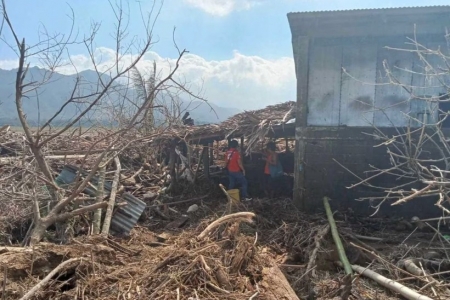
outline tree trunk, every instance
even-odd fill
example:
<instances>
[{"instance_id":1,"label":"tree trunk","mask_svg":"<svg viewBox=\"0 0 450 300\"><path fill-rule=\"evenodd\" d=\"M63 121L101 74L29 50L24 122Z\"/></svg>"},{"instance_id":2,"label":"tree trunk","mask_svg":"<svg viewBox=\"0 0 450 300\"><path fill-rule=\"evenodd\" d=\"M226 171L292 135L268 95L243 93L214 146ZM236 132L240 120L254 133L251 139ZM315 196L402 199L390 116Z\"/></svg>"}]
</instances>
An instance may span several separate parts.
<instances>
[{"instance_id":1,"label":"tree trunk","mask_svg":"<svg viewBox=\"0 0 450 300\"><path fill-rule=\"evenodd\" d=\"M31 238L30 245L34 245L41 241L45 233L47 228L51 225L57 222L62 222L79 215L93 211L100 208L106 208L108 204L107 202L96 203L91 205L82 207L71 211L70 212L57 214L53 213L44 218L38 218L35 222L35 226L31 234Z\"/></svg>"},{"instance_id":2,"label":"tree trunk","mask_svg":"<svg viewBox=\"0 0 450 300\"><path fill-rule=\"evenodd\" d=\"M103 201L104 193L104 185L105 179L106 165L104 164L103 163L101 167L100 165L99 175L99 179L97 187L96 202L96 203L100 203ZM102 209L98 209L94 212L93 225L93 234L100 234L101 227L101 223Z\"/></svg>"}]
</instances>

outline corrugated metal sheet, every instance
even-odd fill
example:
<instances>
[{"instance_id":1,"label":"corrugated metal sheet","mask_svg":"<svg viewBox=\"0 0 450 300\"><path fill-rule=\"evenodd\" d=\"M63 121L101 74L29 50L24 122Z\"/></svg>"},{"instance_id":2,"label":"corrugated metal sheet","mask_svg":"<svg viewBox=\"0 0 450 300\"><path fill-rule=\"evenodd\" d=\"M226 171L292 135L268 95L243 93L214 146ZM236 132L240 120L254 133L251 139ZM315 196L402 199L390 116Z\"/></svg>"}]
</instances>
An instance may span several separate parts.
<instances>
[{"instance_id":1,"label":"corrugated metal sheet","mask_svg":"<svg viewBox=\"0 0 450 300\"><path fill-rule=\"evenodd\" d=\"M111 225L110 232L113 234L123 234L128 235L132 229L137 223L144 210L147 204L132 195L128 193L124 193L121 199L126 201L128 203L126 206L118 208L115 212L113 217L111 221Z\"/></svg>"},{"instance_id":2,"label":"corrugated metal sheet","mask_svg":"<svg viewBox=\"0 0 450 300\"><path fill-rule=\"evenodd\" d=\"M410 103L411 107L409 115L411 116L410 125L413 127L421 127L424 123L429 125L437 123L438 119L438 102L434 101L429 101L421 99L411 99Z\"/></svg>"},{"instance_id":3,"label":"corrugated metal sheet","mask_svg":"<svg viewBox=\"0 0 450 300\"><path fill-rule=\"evenodd\" d=\"M66 165L62 170L55 180L58 185L62 187L64 187L74 182L75 178L76 178L77 168L72 166Z\"/></svg>"},{"instance_id":4,"label":"corrugated metal sheet","mask_svg":"<svg viewBox=\"0 0 450 300\"><path fill-rule=\"evenodd\" d=\"M445 69L444 62L435 55L428 55L427 60L436 68L432 70L412 52L385 49L385 45L395 48L403 49L407 46L396 39L375 39L348 38L326 39L315 39L310 49L310 69L308 77L308 125L317 126L369 126L373 124L378 127L409 126L417 126L418 123L411 122L408 115L421 120L425 118L428 123L436 121L438 117L438 106L436 101L424 101L411 100L411 95L402 87L391 83L382 62L387 62L393 79L398 80L409 88L414 85L414 96L437 99L441 93L446 93L445 88L439 80L447 80L450 86L450 79L436 74L436 70ZM443 38L441 42L434 40L426 45L432 49L445 46L445 41Z\"/></svg>"},{"instance_id":5,"label":"corrugated metal sheet","mask_svg":"<svg viewBox=\"0 0 450 300\"><path fill-rule=\"evenodd\" d=\"M423 56L426 60L426 62L417 55L414 56L413 67L413 76L412 85L414 88L414 94L418 96L421 95L437 95L448 92L441 81L445 81L447 85L449 82L448 76L441 70L445 70L448 68L445 61L437 55L432 55L424 53ZM441 42L425 40L421 38L420 43L431 50L436 50L440 49L445 55L448 55L444 36L442 36ZM434 67L430 69L430 65Z\"/></svg>"},{"instance_id":6,"label":"corrugated metal sheet","mask_svg":"<svg viewBox=\"0 0 450 300\"><path fill-rule=\"evenodd\" d=\"M342 46L319 45L315 44L311 52L310 61L308 87L308 124L323 126L337 126L339 123L340 89L341 83L341 66Z\"/></svg>"},{"instance_id":7,"label":"corrugated metal sheet","mask_svg":"<svg viewBox=\"0 0 450 300\"><path fill-rule=\"evenodd\" d=\"M411 99L411 105L410 116L416 120L411 119L411 126L422 126L422 124L434 124L438 121L439 107L439 95L447 92L441 81L446 81L446 84L449 84L448 76L443 76L441 70L445 70L447 67L442 59L436 55L431 55L423 54L426 62L417 55L414 56L413 65L413 73L412 84L413 94L419 98L417 99ZM445 50L442 46L446 44L444 37L443 37L441 42L426 40L421 40L421 43L428 48L434 50L440 49ZM434 68L430 68L431 64Z\"/></svg>"},{"instance_id":8,"label":"corrugated metal sheet","mask_svg":"<svg viewBox=\"0 0 450 300\"><path fill-rule=\"evenodd\" d=\"M383 62L387 62L391 74L392 81L397 80L403 84L410 85L412 81L412 73L409 71L412 70L414 54L410 52L402 51L394 51L385 48L386 42L379 42L378 47L377 74L377 81L375 103L376 110L374 116L374 124L379 127L384 127L405 126L409 124L409 120L407 116L410 110L410 105L409 103L410 95L402 86L391 84L391 80L386 73ZM406 46L396 41L389 41L387 43L390 47L401 48Z\"/></svg>"},{"instance_id":9,"label":"corrugated metal sheet","mask_svg":"<svg viewBox=\"0 0 450 300\"><path fill-rule=\"evenodd\" d=\"M446 8L450 8L450 6L448 5L433 5L429 6L409 6L401 7L379 8L372 8L358 9L338 10L334 10L312 11L305 11L291 12L287 14L304 14L325 13L335 13L356 12L371 12L388 11L393 10L391 11L406 9L435 9Z\"/></svg>"},{"instance_id":10,"label":"corrugated metal sheet","mask_svg":"<svg viewBox=\"0 0 450 300\"><path fill-rule=\"evenodd\" d=\"M55 180L58 185L62 186L66 186L72 183L73 183L76 178L79 168L76 167L71 165L66 165L63 169L59 175ZM87 186L83 192L91 196L95 196L96 192L94 188ZM104 189L107 191L111 191L112 187L112 186L111 182L105 182L104 185ZM98 183L99 178L95 176L90 181L95 187ZM88 173L89 172L82 170L82 175L87 177Z\"/></svg>"},{"instance_id":11,"label":"corrugated metal sheet","mask_svg":"<svg viewBox=\"0 0 450 300\"><path fill-rule=\"evenodd\" d=\"M415 34L445 34L445 28L449 26L450 5L430 7L410 7L379 9L355 10L327 11L323 11L291 13L287 15L293 39L299 36L320 37L326 37L351 36L355 37L362 36L412 36Z\"/></svg>"},{"instance_id":12,"label":"corrugated metal sheet","mask_svg":"<svg viewBox=\"0 0 450 300\"><path fill-rule=\"evenodd\" d=\"M373 108L375 94L375 85L377 53L377 44L373 41L369 42L365 39L355 39L353 43L345 45L343 49L342 62L343 71L342 80L340 114L339 125L356 126L372 126L374 117Z\"/></svg>"},{"instance_id":13,"label":"corrugated metal sheet","mask_svg":"<svg viewBox=\"0 0 450 300\"><path fill-rule=\"evenodd\" d=\"M389 50L385 46L401 49L414 48L406 37L417 37L419 42L431 48L447 49L447 43L444 38L446 27L450 26L450 5L436 6L408 7L301 12L287 14L293 40L293 49L299 85L305 91L304 85L308 84L307 92L301 93L300 102L307 94L308 106L307 124L314 126L368 126L372 123L378 127L411 126L409 115L429 123L437 119L437 105L435 100L442 93L446 92L442 84L413 52ZM391 76L409 88L413 88L415 96L429 95L433 101L411 100L412 95L399 85L393 84L387 75L383 65L384 60L388 63ZM423 53L436 70L441 64L444 71L448 67L436 56ZM301 39L309 41L308 51L299 52L299 47L296 42ZM308 60L308 75L298 76L300 65L304 66ZM341 67L345 68L351 76L346 75ZM440 76L441 81L446 76Z\"/></svg>"},{"instance_id":14,"label":"corrugated metal sheet","mask_svg":"<svg viewBox=\"0 0 450 300\"><path fill-rule=\"evenodd\" d=\"M112 218L110 232L112 234L124 234L128 235L133 227L136 225L146 206L146 203L128 193L124 193L120 199L125 201L128 203L126 206L118 208L115 212ZM73 183L76 178L79 168L67 164L55 180L57 184L63 187ZM87 194L94 197L96 193L93 188L88 187L83 191ZM106 192L110 192L112 188L112 182L105 182L104 187ZM91 181L94 186L98 183L98 177L94 177ZM87 171L82 171L83 175L87 175Z\"/></svg>"}]
</instances>

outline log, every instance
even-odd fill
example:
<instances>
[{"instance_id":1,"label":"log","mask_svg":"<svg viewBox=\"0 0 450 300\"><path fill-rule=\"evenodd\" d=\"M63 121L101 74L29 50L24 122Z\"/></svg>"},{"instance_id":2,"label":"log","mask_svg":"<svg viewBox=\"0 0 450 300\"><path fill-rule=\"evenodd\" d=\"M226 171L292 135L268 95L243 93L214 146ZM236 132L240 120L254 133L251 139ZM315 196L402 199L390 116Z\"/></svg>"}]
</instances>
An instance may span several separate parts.
<instances>
[{"instance_id":1,"label":"log","mask_svg":"<svg viewBox=\"0 0 450 300\"><path fill-rule=\"evenodd\" d=\"M13 247L3 246L1 247L0 248L0 254L6 253L9 252L14 252L18 253L27 252L32 252L34 251L30 248L22 247Z\"/></svg>"},{"instance_id":2,"label":"log","mask_svg":"<svg viewBox=\"0 0 450 300\"><path fill-rule=\"evenodd\" d=\"M375 272L363 267L356 265L352 265L352 269L356 272L371 279L375 281L379 284L401 295L407 299L412 300L433 300L426 296L422 295L411 289L395 281L385 277Z\"/></svg>"},{"instance_id":3,"label":"log","mask_svg":"<svg viewBox=\"0 0 450 300\"><path fill-rule=\"evenodd\" d=\"M106 164L102 164L99 168L99 177L96 194L96 203L100 203L103 201L104 195L104 188L105 178L106 168ZM100 234L101 229L101 225L102 209L98 209L94 211L93 226L93 234L98 235L96 234Z\"/></svg>"},{"instance_id":4,"label":"log","mask_svg":"<svg viewBox=\"0 0 450 300\"><path fill-rule=\"evenodd\" d=\"M112 218L114 206L116 202L116 197L118 189L120 179L121 165L119 157L116 155L114 158L115 166L116 164L116 169L114 175L112 186L108 203L108 205L103 224L102 230L101 234L105 237L109 236L108 235L110 230L110 226Z\"/></svg>"},{"instance_id":5,"label":"log","mask_svg":"<svg viewBox=\"0 0 450 300\"><path fill-rule=\"evenodd\" d=\"M419 268L416 263L413 259L406 259L402 261L400 261L400 265L404 265L402 266L409 272L414 275L418 277L425 277L429 284L434 294L437 295L436 291L434 287L435 286L439 286L440 282L435 279L431 276L427 274L423 268ZM445 288L445 290L441 291L441 295L445 293L446 295L450 294L449 290Z\"/></svg>"},{"instance_id":6,"label":"log","mask_svg":"<svg viewBox=\"0 0 450 300\"><path fill-rule=\"evenodd\" d=\"M272 267L264 268L263 271L263 278L260 284L260 288L264 291L259 294L258 299L269 300L300 300L300 299L292 288L284 275L275 262L271 262Z\"/></svg>"}]
</instances>

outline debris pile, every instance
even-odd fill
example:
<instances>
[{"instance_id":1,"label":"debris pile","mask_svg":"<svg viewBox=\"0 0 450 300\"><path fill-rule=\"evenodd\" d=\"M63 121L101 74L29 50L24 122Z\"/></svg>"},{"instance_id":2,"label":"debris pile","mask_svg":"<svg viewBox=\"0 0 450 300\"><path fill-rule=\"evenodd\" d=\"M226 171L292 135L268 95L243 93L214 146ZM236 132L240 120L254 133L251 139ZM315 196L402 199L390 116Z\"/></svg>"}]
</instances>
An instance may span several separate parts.
<instances>
[{"instance_id":1,"label":"debris pile","mask_svg":"<svg viewBox=\"0 0 450 300\"><path fill-rule=\"evenodd\" d=\"M32 299L256 299L341 299L347 295L347 299L398 299L400 294L391 288L394 281L409 290L422 295L420 299L445 299L450 266L446 263L446 240L432 239L436 232L418 231L412 234L409 229L398 230L393 226L396 220L371 219L367 221L346 213L335 214L336 224L349 262L354 269L350 282L339 262L338 250L331 235L329 223L324 215L308 216L296 211L291 202L283 199L257 200L246 208L242 205L234 209L250 211L230 214L227 201L208 198L203 200L196 210L190 212L187 221L180 227L169 225L172 221L155 218L142 222L126 237L78 236L66 245L42 243L32 248L6 247L0 249L0 263L3 267L0 277L0 282L5 282L5 299L19 299L33 290ZM391 281L385 288L369 277L369 270ZM170 206L180 211L188 211L189 203ZM177 214L171 211L171 218ZM153 230L147 229L152 224Z\"/></svg>"},{"instance_id":2,"label":"debris pile","mask_svg":"<svg viewBox=\"0 0 450 300\"><path fill-rule=\"evenodd\" d=\"M73 240L71 244L63 246L42 243L34 249L20 248L4 248L0 257L0 263L5 266L2 281L7 283L4 290L5 299L32 299L100 299L109 299L117 297L128 299L186 299L190 297L194 299L244 299L298 299L281 271L268 253L259 253L256 238L239 233L239 222L252 222L253 213L244 212L228 215L208 225L204 222L195 229L173 237L164 237L153 235L144 229L133 233L128 241L101 240L95 237L86 237ZM41 282L32 278L41 278ZM49 278L48 273L54 273Z\"/></svg>"},{"instance_id":3,"label":"debris pile","mask_svg":"<svg viewBox=\"0 0 450 300\"><path fill-rule=\"evenodd\" d=\"M30 226L33 215L32 210L32 198L39 200L41 211L48 211L52 201L46 185L53 184L40 175L37 169L35 158L26 142L24 133L14 132L5 127L0 133L0 221L0 241L10 245L22 242ZM163 152L161 147L147 147L152 144L152 139L140 137L137 132L130 131L117 145L117 150L135 140L139 141L128 147L126 152L119 153L119 158L122 162L122 169L118 191L120 195L131 195L134 199L139 198L150 203L156 199L166 197L163 191L173 182L170 172L162 159L157 157ZM97 130L86 133L77 130L69 134L57 135L42 151L44 156L55 180L56 184L66 183L64 192L69 196L72 190L71 185L76 179L76 174L80 173L81 177L95 165L100 155L112 153L106 148L113 133L107 130ZM94 204L98 177L94 177L90 184L75 200L84 204ZM114 167L112 163L106 166L105 178L106 184L110 186L114 175ZM52 131L42 135L42 139L53 135ZM82 223L89 223L89 219L85 219ZM108 193L112 190L106 188ZM74 228L75 232L81 231Z\"/></svg>"},{"instance_id":4,"label":"debris pile","mask_svg":"<svg viewBox=\"0 0 450 300\"><path fill-rule=\"evenodd\" d=\"M54 245L56 228L49 228L43 242L31 248L15 246L24 240L31 225L32 215L30 195L39 199L44 213L50 198L43 179L38 176L33 156L29 151L22 134L4 130L0 134L0 215L1 221L0 280L3 284L2 299L281 299L396 299L400 296L410 299L445 299L450 297L448 287L450 278L449 249L450 239L445 218L422 220L416 218L412 220L363 218L354 215L351 211L332 212L324 199L325 214L305 215L297 210L290 199L257 199L245 204L232 202L225 191L207 181L201 182L196 174L201 161L201 154L197 160L197 168L186 164L185 158L178 148L167 151L167 145L150 137L144 139L132 131L121 143L131 145L125 153L119 153L122 169L116 206L127 205L121 202L128 195L144 201L146 208L129 235L93 235L91 229L93 213L89 212L72 219L71 224L74 234L68 237L64 245ZM104 130L89 134L70 134L58 136L43 150L56 179L64 176L64 169L87 170L95 163L96 155L104 152L110 132ZM76 199L85 203L94 201L96 180ZM173 185L174 180L186 185L179 197L167 192ZM105 169L106 182L112 181L115 169L108 165ZM94 155L86 155L87 148Z\"/></svg>"}]
</instances>

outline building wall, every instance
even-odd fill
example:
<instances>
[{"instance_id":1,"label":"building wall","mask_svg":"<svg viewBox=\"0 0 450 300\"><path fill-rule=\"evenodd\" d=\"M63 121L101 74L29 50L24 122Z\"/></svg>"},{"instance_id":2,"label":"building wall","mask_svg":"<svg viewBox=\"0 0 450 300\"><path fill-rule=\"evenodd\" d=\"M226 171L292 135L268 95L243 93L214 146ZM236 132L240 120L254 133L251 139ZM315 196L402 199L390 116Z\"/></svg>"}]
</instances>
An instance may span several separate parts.
<instances>
[{"instance_id":1,"label":"building wall","mask_svg":"<svg viewBox=\"0 0 450 300\"><path fill-rule=\"evenodd\" d=\"M297 103L294 200L301 209L312 211L323 208L322 198L327 195L334 200L332 205L365 213L372 213L368 202L356 202L357 198L376 195L375 190L359 186L353 190L346 187L359 181L350 171L360 178L365 178L372 166L387 167L390 162L384 147L375 147L379 142L363 132L370 133L374 126L389 131L395 127L416 126L420 124L407 116L433 123L437 120L437 97L446 91L423 61L411 51L398 51L386 48L386 46L396 49L414 49L408 37L416 37L421 44L433 50L441 49L445 54L449 53L445 37L446 28L449 24L450 6L325 12L291 13L288 17L291 32L297 80ZM381 213L422 216L440 213L432 204L436 199L427 199L397 207L385 206ZM449 68L438 57L423 53L436 70ZM411 88L415 98L398 85L392 84L384 66L388 66L392 77ZM380 185L395 183L388 175L378 178ZM418 99L423 96L432 100L426 101ZM435 155L431 146L430 155ZM428 200L431 205L422 205Z\"/></svg>"},{"instance_id":2,"label":"building wall","mask_svg":"<svg viewBox=\"0 0 450 300\"><path fill-rule=\"evenodd\" d=\"M427 122L435 122L438 115L436 101L428 101L416 99L411 99L410 95L402 86L390 84L391 80L387 74L385 67L389 65L390 76L402 83L408 85L416 96L433 96L437 100L440 93L445 93L445 88L438 82L438 78L426 67L426 63L420 60L419 56L411 52L386 49L386 46L399 49L411 49L412 45L406 45L407 40L406 36L390 37L379 37L315 38L310 39L309 58L308 91L307 99L308 105L307 124L311 126L370 126L385 127L414 125L406 115L410 115L420 120L424 118L424 110L428 111ZM419 43L436 51L439 47L443 50L448 49L443 34L418 37ZM437 56L424 55L437 69L446 67L443 62Z\"/></svg>"},{"instance_id":3,"label":"building wall","mask_svg":"<svg viewBox=\"0 0 450 300\"><path fill-rule=\"evenodd\" d=\"M379 190L364 185L360 185L354 188L350 187L373 175L373 167L381 169L391 168L390 160L385 147L373 147L381 142L373 137L374 129L369 127L364 128L338 127L331 128L327 127L309 127L303 134L303 140L306 144L305 159L303 166L304 170L304 202L308 211L323 210L322 200L325 195L331 198L333 207L344 211L350 209L359 214L370 215L376 211L370 206L378 202L358 201L360 198L385 196L385 194ZM434 204L438 200L436 196L428 199L416 199L408 203L394 207L389 204L393 201L384 204L378 214L386 216L401 216L409 219L415 216L422 218L438 216L441 212ZM384 175L369 182L374 186L385 187L394 187L404 183L396 177ZM422 152L430 158L437 155L437 149L430 143ZM384 129L385 133L391 136L398 133L393 129ZM295 188L301 188L297 180Z\"/></svg>"}]
</instances>

